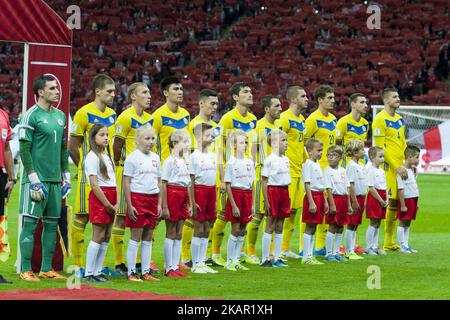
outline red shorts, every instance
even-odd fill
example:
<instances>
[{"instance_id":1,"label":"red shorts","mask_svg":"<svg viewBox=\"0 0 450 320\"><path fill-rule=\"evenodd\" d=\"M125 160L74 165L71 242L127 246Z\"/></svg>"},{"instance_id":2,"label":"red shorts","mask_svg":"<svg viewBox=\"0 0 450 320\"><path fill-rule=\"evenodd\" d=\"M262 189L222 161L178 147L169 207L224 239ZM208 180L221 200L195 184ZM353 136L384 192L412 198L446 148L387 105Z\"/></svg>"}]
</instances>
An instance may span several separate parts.
<instances>
[{"instance_id":1,"label":"red shorts","mask_svg":"<svg viewBox=\"0 0 450 320\"><path fill-rule=\"evenodd\" d=\"M91 223L102 224L110 224L114 222L115 214L109 214L104 206L100 200L96 196L92 190L91 190L89 194L89 220ZM117 196L116 187L100 187L108 201L114 206L117 202Z\"/></svg>"},{"instance_id":2,"label":"red shorts","mask_svg":"<svg viewBox=\"0 0 450 320\"><path fill-rule=\"evenodd\" d=\"M125 219L125 223L126 227L133 228L143 228L148 226L152 229L156 228L157 220L158 194L147 194L135 193L131 192L131 201L133 206L137 211L137 221L133 221L129 218L128 209Z\"/></svg>"},{"instance_id":3,"label":"red shorts","mask_svg":"<svg viewBox=\"0 0 450 320\"><path fill-rule=\"evenodd\" d=\"M383 208L376 199L372 196L370 192L367 195L366 214L366 218L371 219L385 219L386 215L386 208ZM386 190L378 190L379 189L376 190L382 199L386 199Z\"/></svg>"},{"instance_id":4,"label":"red shorts","mask_svg":"<svg viewBox=\"0 0 450 320\"><path fill-rule=\"evenodd\" d=\"M230 221L234 223L246 224L251 221L251 212L253 201L252 190L248 190L234 189L232 187L231 191L235 202L240 212L240 217L234 217L233 214L230 200L227 199L225 211L225 221Z\"/></svg>"},{"instance_id":5,"label":"red shorts","mask_svg":"<svg viewBox=\"0 0 450 320\"><path fill-rule=\"evenodd\" d=\"M270 216L273 218L290 218L290 202L289 191L287 186L268 186L268 201L270 205Z\"/></svg>"},{"instance_id":6,"label":"red shorts","mask_svg":"<svg viewBox=\"0 0 450 320\"><path fill-rule=\"evenodd\" d=\"M415 220L418 209L418 197L414 197L416 198L412 198L404 199L405 203L405 205L407 208L407 212L401 212L401 208L400 203L398 206L397 219L402 220Z\"/></svg>"},{"instance_id":7,"label":"red shorts","mask_svg":"<svg viewBox=\"0 0 450 320\"><path fill-rule=\"evenodd\" d=\"M321 224L323 223L324 213L324 205L325 203L324 196L323 192L319 192L311 191L314 202L317 207L317 209L316 213L313 213L309 212L309 203L307 195L305 195L303 201L302 218L302 222L306 223L317 224Z\"/></svg>"},{"instance_id":8,"label":"red shorts","mask_svg":"<svg viewBox=\"0 0 450 320\"><path fill-rule=\"evenodd\" d=\"M334 214L330 214L330 211L327 215L326 213L326 218L325 220L327 224L336 224L340 227L347 225L350 219L348 213L348 197L345 195L333 195L334 202L336 207L336 213Z\"/></svg>"},{"instance_id":9,"label":"red shorts","mask_svg":"<svg viewBox=\"0 0 450 320\"><path fill-rule=\"evenodd\" d=\"M349 218L348 225L352 225L356 226L361 224L362 222L363 213L364 209L365 201L365 196L361 195L357 196L357 201L359 205L359 211L351 215L349 215Z\"/></svg>"},{"instance_id":10,"label":"red shorts","mask_svg":"<svg viewBox=\"0 0 450 320\"><path fill-rule=\"evenodd\" d=\"M169 213L169 221L175 222L177 221L186 220L189 216L188 205L189 203L188 188L186 187L171 185L167 185L167 201Z\"/></svg>"},{"instance_id":11,"label":"red shorts","mask_svg":"<svg viewBox=\"0 0 450 320\"><path fill-rule=\"evenodd\" d=\"M195 185L195 202L199 205L200 209L197 213L197 217L192 219L199 221L214 221L216 218L216 186Z\"/></svg>"}]
</instances>

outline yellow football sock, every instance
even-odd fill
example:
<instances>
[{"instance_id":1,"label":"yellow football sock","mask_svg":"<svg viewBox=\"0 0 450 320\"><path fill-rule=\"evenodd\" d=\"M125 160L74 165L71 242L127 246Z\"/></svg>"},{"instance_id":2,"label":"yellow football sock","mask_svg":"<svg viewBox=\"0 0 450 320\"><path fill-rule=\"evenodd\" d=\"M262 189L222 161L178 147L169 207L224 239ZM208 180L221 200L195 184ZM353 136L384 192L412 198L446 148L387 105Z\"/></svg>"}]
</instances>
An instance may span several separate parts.
<instances>
[{"instance_id":1,"label":"yellow football sock","mask_svg":"<svg viewBox=\"0 0 450 320\"><path fill-rule=\"evenodd\" d=\"M115 265L120 265L118 264L124 263L124 253L123 255L124 247L124 241L125 229L116 227L113 227L112 234L111 238L114 251L114 261Z\"/></svg>"},{"instance_id":2,"label":"yellow football sock","mask_svg":"<svg viewBox=\"0 0 450 320\"><path fill-rule=\"evenodd\" d=\"M283 228L282 233L283 238L282 239L282 251L290 250L290 246L291 240L294 230L294 226L295 222L296 214L291 212L291 216L288 218L284 220Z\"/></svg>"},{"instance_id":3,"label":"yellow football sock","mask_svg":"<svg viewBox=\"0 0 450 320\"><path fill-rule=\"evenodd\" d=\"M249 224L248 222L247 229L247 254L251 256L256 254L255 246L257 241L258 233L261 222L262 219L258 217L253 217Z\"/></svg>"},{"instance_id":4,"label":"yellow football sock","mask_svg":"<svg viewBox=\"0 0 450 320\"><path fill-rule=\"evenodd\" d=\"M81 220L75 218L73 221L71 231L71 247L72 255L75 264L79 267L85 267L85 261L84 263L85 254L84 250L85 232L86 224Z\"/></svg>"},{"instance_id":5,"label":"yellow football sock","mask_svg":"<svg viewBox=\"0 0 450 320\"><path fill-rule=\"evenodd\" d=\"M317 225L315 249L318 250L325 248L325 244L327 229L328 225L323 223Z\"/></svg>"},{"instance_id":6,"label":"yellow football sock","mask_svg":"<svg viewBox=\"0 0 450 320\"><path fill-rule=\"evenodd\" d=\"M182 261L189 261L191 257L191 243L194 233L194 224L192 219L189 219L185 221L182 231L182 246L181 257Z\"/></svg>"},{"instance_id":7,"label":"yellow football sock","mask_svg":"<svg viewBox=\"0 0 450 320\"><path fill-rule=\"evenodd\" d=\"M207 253L206 257L209 258L213 257L212 256L212 232L210 232L209 235L208 240Z\"/></svg>"},{"instance_id":8,"label":"yellow football sock","mask_svg":"<svg viewBox=\"0 0 450 320\"><path fill-rule=\"evenodd\" d=\"M306 227L306 224L302 222L302 214L300 211L299 220L300 227L299 238L299 251L300 253L303 249L302 241L303 235L305 231Z\"/></svg>"},{"instance_id":9,"label":"yellow football sock","mask_svg":"<svg viewBox=\"0 0 450 320\"><path fill-rule=\"evenodd\" d=\"M393 246L395 243L394 239L394 235L396 231L396 224L397 206L393 207L394 206L388 206L386 213L385 226L385 235L384 246Z\"/></svg>"},{"instance_id":10,"label":"yellow football sock","mask_svg":"<svg viewBox=\"0 0 450 320\"><path fill-rule=\"evenodd\" d=\"M217 214L217 218L214 224L212 231L212 251L213 255L216 254L220 254L222 242L224 237L224 233L226 225L225 216L224 218L224 213L221 212Z\"/></svg>"}]
</instances>

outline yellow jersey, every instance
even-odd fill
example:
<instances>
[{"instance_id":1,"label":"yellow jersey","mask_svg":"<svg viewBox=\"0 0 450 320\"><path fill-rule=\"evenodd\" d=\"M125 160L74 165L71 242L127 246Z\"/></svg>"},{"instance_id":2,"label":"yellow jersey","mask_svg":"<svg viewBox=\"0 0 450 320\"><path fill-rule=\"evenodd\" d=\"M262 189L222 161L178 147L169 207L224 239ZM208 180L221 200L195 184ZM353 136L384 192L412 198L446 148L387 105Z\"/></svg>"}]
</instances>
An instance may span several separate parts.
<instances>
[{"instance_id":1,"label":"yellow jersey","mask_svg":"<svg viewBox=\"0 0 450 320\"><path fill-rule=\"evenodd\" d=\"M120 160L120 165L123 165L126 158L130 153L136 150L136 140L135 138L137 129L142 126L152 126L153 122L152 116L148 113L144 111L141 117L138 115L134 106L130 106L130 107L122 112L119 116L116 122L115 127L114 137L119 137L125 140L125 144L123 145Z\"/></svg>"},{"instance_id":2,"label":"yellow jersey","mask_svg":"<svg viewBox=\"0 0 450 320\"><path fill-rule=\"evenodd\" d=\"M179 129L184 129L188 132L188 126L190 118L189 112L182 107L178 107L177 113L172 112L166 104L164 104L156 110L153 114L153 127L155 130L156 138L157 136L156 150L161 159L161 166L164 161L170 154L169 144L168 144L170 136L173 132Z\"/></svg>"},{"instance_id":3,"label":"yellow jersey","mask_svg":"<svg viewBox=\"0 0 450 320\"><path fill-rule=\"evenodd\" d=\"M281 130L287 133L288 147L286 151L286 155L290 162L291 178L300 178L302 174L302 164L306 161L307 157L306 151L304 148L304 137L306 128L305 125L305 120L301 113L298 117L289 109L281 113L280 118L275 123L277 127Z\"/></svg>"},{"instance_id":4,"label":"yellow jersey","mask_svg":"<svg viewBox=\"0 0 450 320\"><path fill-rule=\"evenodd\" d=\"M248 147L247 151L245 155L247 157L252 158L251 151L251 146L254 129L256 128L257 121L256 116L248 112L244 118L241 114L237 108L233 108L223 116L219 123L220 128L222 135L222 141L218 142L223 146L227 146L222 149L223 164L225 165L226 161L230 158L232 154L231 139L230 140L231 135L234 131L239 129L247 133L248 139Z\"/></svg>"},{"instance_id":5,"label":"yellow jersey","mask_svg":"<svg viewBox=\"0 0 450 320\"><path fill-rule=\"evenodd\" d=\"M309 138L314 138L320 140L323 144L323 151L321 159L318 162L323 170L328 164L327 155L327 151L330 146L335 144L335 137L337 121L335 116L329 112L327 116L324 116L321 111L318 109L309 115L311 116L306 119L305 124L306 128L305 137L305 143Z\"/></svg>"},{"instance_id":6,"label":"yellow jersey","mask_svg":"<svg viewBox=\"0 0 450 320\"><path fill-rule=\"evenodd\" d=\"M374 138L374 144L384 149L385 153L385 161L391 168L395 170L403 165L404 157L404 150L406 149L405 122L401 116L396 113L393 118L384 110L383 110L377 114L372 124L372 130Z\"/></svg>"},{"instance_id":7,"label":"yellow jersey","mask_svg":"<svg viewBox=\"0 0 450 320\"><path fill-rule=\"evenodd\" d=\"M271 147L268 144L267 140L267 136L273 129L277 130L278 128L275 123L272 124L264 117L257 121L257 122L253 140L252 144L256 144L256 169L260 169L263 165L266 157L270 155L271 151Z\"/></svg>"},{"instance_id":8,"label":"yellow jersey","mask_svg":"<svg viewBox=\"0 0 450 320\"><path fill-rule=\"evenodd\" d=\"M117 117L116 113L113 109L106 107L104 112L101 112L92 102L85 105L75 113L70 133L71 136L80 137L84 138L80 148L80 160L78 166L79 171L83 172L80 178L83 182L87 181L84 172L84 167L83 163L86 156L90 149L89 146L89 133L92 127L96 124L102 124L108 127L109 145L111 156L113 152L112 147L112 141L114 133L114 125Z\"/></svg>"},{"instance_id":9,"label":"yellow jersey","mask_svg":"<svg viewBox=\"0 0 450 320\"><path fill-rule=\"evenodd\" d=\"M202 119L198 114L195 118L190 121L188 128L191 137L192 147L193 151L197 146L197 142L194 136L194 129L198 124L205 123L210 124L213 128L213 140L209 149L210 151L215 153L217 150L217 140L220 139L220 132L221 134L220 128L216 122L211 119L207 122Z\"/></svg>"},{"instance_id":10,"label":"yellow jersey","mask_svg":"<svg viewBox=\"0 0 450 320\"><path fill-rule=\"evenodd\" d=\"M342 140L344 145L351 140L360 140L364 143L366 142L368 133L369 125L368 121L362 117L358 122L354 119L351 113L341 118L337 121L336 132L336 141Z\"/></svg>"}]
</instances>

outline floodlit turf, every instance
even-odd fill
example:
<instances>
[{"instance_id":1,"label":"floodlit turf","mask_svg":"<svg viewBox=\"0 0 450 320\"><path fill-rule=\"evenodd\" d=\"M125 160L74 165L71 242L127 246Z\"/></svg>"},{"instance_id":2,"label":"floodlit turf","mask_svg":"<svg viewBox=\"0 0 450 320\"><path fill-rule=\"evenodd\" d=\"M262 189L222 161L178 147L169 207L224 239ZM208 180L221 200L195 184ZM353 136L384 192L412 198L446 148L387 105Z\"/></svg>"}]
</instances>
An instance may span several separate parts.
<instances>
[{"instance_id":1,"label":"floodlit turf","mask_svg":"<svg viewBox=\"0 0 450 320\"><path fill-rule=\"evenodd\" d=\"M161 283L132 283L121 277L110 277L113 281L107 284L93 285L99 287L136 291L150 291L154 293L188 297L234 299L244 300L251 299L387 299L450 299L450 285L448 247L450 239L450 176L420 175L418 179L421 194L418 218L412 225L410 244L420 252L408 255L397 253L391 253L383 257L367 257L363 260L343 263L328 263L316 266L301 265L299 260L288 262L290 268L279 268L269 269L249 265L250 271L242 272L232 272L219 268L220 274L194 275L189 279L168 279L161 276ZM0 263L0 274L13 281L13 285L0 285L0 290L55 288L64 288L67 284L63 281L43 280L39 283L28 283L20 280L13 267L16 258L17 234L18 185L12 194L9 207L9 228L10 242L14 253L6 263ZM153 257L158 267L163 268L163 252L164 224L160 224L156 234L156 241L153 247ZM373 270L379 270L381 277L381 289L369 289L368 284L376 285ZM367 220L363 223L358 234L360 241L364 245ZM296 252L298 245L298 223L291 244L291 249ZM111 267L113 262L112 245L110 245L107 259ZM72 264L72 258L65 258L65 269ZM257 254L261 253L261 237L258 237ZM88 244L91 235L91 229L89 225L86 231ZM223 254L226 254L226 237L222 245ZM75 191L71 192L69 203L73 203ZM379 239L384 240L384 225Z\"/></svg>"}]
</instances>

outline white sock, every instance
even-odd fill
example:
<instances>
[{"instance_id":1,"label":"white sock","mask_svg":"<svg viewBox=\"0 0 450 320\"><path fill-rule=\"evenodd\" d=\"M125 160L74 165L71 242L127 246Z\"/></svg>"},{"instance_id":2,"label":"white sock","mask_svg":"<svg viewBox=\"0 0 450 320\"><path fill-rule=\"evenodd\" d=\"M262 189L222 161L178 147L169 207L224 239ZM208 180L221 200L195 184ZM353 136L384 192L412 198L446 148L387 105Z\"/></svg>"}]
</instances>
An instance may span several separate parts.
<instances>
[{"instance_id":1,"label":"white sock","mask_svg":"<svg viewBox=\"0 0 450 320\"><path fill-rule=\"evenodd\" d=\"M378 243L379 239L379 234L380 228L375 228L375 232L374 236L373 241L372 249L377 250L379 247Z\"/></svg>"},{"instance_id":2,"label":"white sock","mask_svg":"<svg viewBox=\"0 0 450 320\"><path fill-rule=\"evenodd\" d=\"M150 265L152 253L152 241L142 241L141 252L141 265L142 275L146 274L150 272Z\"/></svg>"},{"instance_id":3,"label":"white sock","mask_svg":"<svg viewBox=\"0 0 450 320\"><path fill-rule=\"evenodd\" d=\"M166 268L166 273L172 269L172 260L173 252L174 240L167 238L165 238L164 243L164 256Z\"/></svg>"},{"instance_id":4,"label":"white sock","mask_svg":"<svg viewBox=\"0 0 450 320\"><path fill-rule=\"evenodd\" d=\"M86 266L85 276L95 275L94 274L96 266L96 262L97 256L99 252L100 246L101 245L93 241L90 241L90 242L87 249Z\"/></svg>"},{"instance_id":5,"label":"white sock","mask_svg":"<svg viewBox=\"0 0 450 320\"><path fill-rule=\"evenodd\" d=\"M195 268L200 262L201 241L202 239L198 237L193 237L191 243L192 256L192 260L193 268Z\"/></svg>"},{"instance_id":6,"label":"white sock","mask_svg":"<svg viewBox=\"0 0 450 320\"><path fill-rule=\"evenodd\" d=\"M333 253L333 242L335 235L329 231L326 234L326 249L327 255L332 255Z\"/></svg>"},{"instance_id":7,"label":"white sock","mask_svg":"<svg viewBox=\"0 0 450 320\"><path fill-rule=\"evenodd\" d=\"M409 249L409 239L410 231L410 227L404 227L404 234L405 240L405 244Z\"/></svg>"},{"instance_id":8,"label":"white sock","mask_svg":"<svg viewBox=\"0 0 450 320\"><path fill-rule=\"evenodd\" d=\"M96 275L96 276L101 274L101 271L103 267L103 263L105 258L108 246L108 243L106 242L101 242L96 261L96 271L94 275Z\"/></svg>"},{"instance_id":9,"label":"white sock","mask_svg":"<svg viewBox=\"0 0 450 320\"><path fill-rule=\"evenodd\" d=\"M269 260L270 252L270 247L272 236L273 235L265 232L264 231L262 242L262 260L263 262Z\"/></svg>"},{"instance_id":10,"label":"white sock","mask_svg":"<svg viewBox=\"0 0 450 320\"><path fill-rule=\"evenodd\" d=\"M335 255L339 253L340 243L341 245L342 239L342 233L336 233L335 236L334 242L334 246L332 254Z\"/></svg>"},{"instance_id":11,"label":"white sock","mask_svg":"<svg viewBox=\"0 0 450 320\"><path fill-rule=\"evenodd\" d=\"M354 251L356 246L356 240L357 230L355 230L354 232L353 230L352 239L352 251Z\"/></svg>"},{"instance_id":12,"label":"white sock","mask_svg":"<svg viewBox=\"0 0 450 320\"><path fill-rule=\"evenodd\" d=\"M407 246L405 244L405 228L403 227L398 226L397 229L398 241L399 241L401 246L403 247Z\"/></svg>"},{"instance_id":13,"label":"white sock","mask_svg":"<svg viewBox=\"0 0 450 320\"><path fill-rule=\"evenodd\" d=\"M240 236L236 238L238 239L237 240L235 250L236 250L234 254L234 260L233 260L236 264L239 263L239 260L238 260L242 250L243 245L245 238L244 236Z\"/></svg>"},{"instance_id":14,"label":"white sock","mask_svg":"<svg viewBox=\"0 0 450 320\"><path fill-rule=\"evenodd\" d=\"M205 265L207 249L208 245L208 238L201 238L200 247L200 263L201 265Z\"/></svg>"},{"instance_id":15,"label":"white sock","mask_svg":"<svg viewBox=\"0 0 450 320\"><path fill-rule=\"evenodd\" d=\"M308 252L309 256L309 257L313 257L314 246L315 242L315 234L312 235L311 236L310 241L309 254Z\"/></svg>"},{"instance_id":16,"label":"white sock","mask_svg":"<svg viewBox=\"0 0 450 320\"><path fill-rule=\"evenodd\" d=\"M276 261L280 259L282 243L282 238L283 238L282 234L275 233L274 240L274 260Z\"/></svg>"},{"instance_id":17,"label":"white sock","mask_svg":"<svg viewBox=\"0 0 450 320\"><path fill-rule=\"evenodd\" d=\"M312 235L311 235L304 233L303 236L302 241L303 239L303 257L304 259L312 257L311 250L310 251L312 245L311 243Z\"/></svg>"},{"instance_id":18,"label":"white sock","mask_svg":"<svg viewBox=\"0 0 450 320\"><path fill-rule=\"evenodd\" d=\"M181 251L181 245L182 241L180 240L174 240L173 252L172 261L172 270L176 270L179 268L178 264L179 266Z\"/></svg>"},{"instance_id":19,"label":"white sock","mask_svg":"<svg viewBox=\"0 0 450 320\"><path fill-rule=\"evenodd\" d=\"M128 273L129 277L132 273L136 273L136 262L139 244L139 243L135 241L130 239L128 244L127 251L126 260L127 258ZM143 265L142 262L141 265Z\"/></svg>"},{"instance_id":20,"label":"white sock","mask_svg":"<svg viewBox=\"0 0 450 320\"><path fill-rule=\"evenodd\" d=\"M375 234L376 232L376 228L372 227L374 226L369 225L366 232L366 248L367 250L373 247Z\"/></svg>"},{"instance_id":21,"label":"white sock","mask_svg":"<svg viewBox=\"0 0 450 320\"><path fill-rule=\"evenodd\" d=\"M231 263L234 259L236 243L238 238L231 234L229 237L227 247L227 264Z\"/></svg>"},{"instance_id":22,"label":"white sock","mask_svg":"<svg viewBox=\"0 0 450 320\"><path fill-rule=\"evenodd\" d=\"M345 241L346 253L352 252L354 248L353 245L353 235L355 232L351 230L347 229L345 235Z\"/></svg>"}]
</instances>

